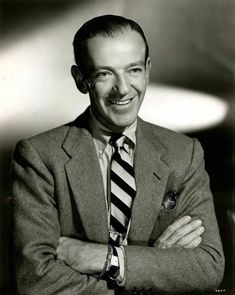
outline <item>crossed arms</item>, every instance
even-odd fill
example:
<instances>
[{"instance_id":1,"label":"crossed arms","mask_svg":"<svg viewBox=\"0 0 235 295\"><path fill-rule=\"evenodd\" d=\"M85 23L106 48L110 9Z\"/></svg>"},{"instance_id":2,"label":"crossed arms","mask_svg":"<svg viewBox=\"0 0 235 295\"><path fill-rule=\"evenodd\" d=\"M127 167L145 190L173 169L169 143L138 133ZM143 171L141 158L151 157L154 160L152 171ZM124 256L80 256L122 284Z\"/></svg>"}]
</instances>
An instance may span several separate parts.
<instances>
[{"instance_id":1,"label":"crossed arms","mask_svg":"<svg viewBox=\"0 0 235 295\"><path fill-rule=\"evenodd\" d=\"M74 239L65 237L61 237L59 240L57 250L57 258L62 260L68 265L78 272L85 274L94 274L102 272L106 257L108 249L107 245L103 245L95 243L81 241L77 239ZM198 246L201 242L201 236L204 231L201 220L194 220L192 221L190 216L186 216L179 219L169 226L156 241L153 246L160 249L165 249L173 247L182 247L192 249Z\"/></svg>"},{"instance_id":2,"label":"crossed arms","mask_svg":"<svg viewBox=\"0 0 235 295\"><path fill-rule=\"evenodd\" d=\"M107 245L96 244L63 238L61 240L60 224L57 205L54 195L54 180L51 173L38 152L34 148L30 142L26 141L18 146L15 153L13 194L16 198L14 213L15 235L14 233L15 249L16 274L18 294L114 294L113 290L108 289L106 281L102 280L98 281L90 274L101 271L103 267L107 251ZM126 279L125 290L129 291L133 288L167 292L204 290L216 288L222 279L224 264L223 254L213 207L212 197L209 190L208 178L205 172L203 162L203 156L199 146L195 146L193 159L182 185L182 191L178 206L179 210L177 217L180 221L174 223L160 235L156 238L156 242L153 247L131 245L125 246L126 264L125 263ZM195 219L200 219L205 229L201 239L203 228L199 225L187 221L187 216L191 216Z\"/></svg>"}]
</instances>

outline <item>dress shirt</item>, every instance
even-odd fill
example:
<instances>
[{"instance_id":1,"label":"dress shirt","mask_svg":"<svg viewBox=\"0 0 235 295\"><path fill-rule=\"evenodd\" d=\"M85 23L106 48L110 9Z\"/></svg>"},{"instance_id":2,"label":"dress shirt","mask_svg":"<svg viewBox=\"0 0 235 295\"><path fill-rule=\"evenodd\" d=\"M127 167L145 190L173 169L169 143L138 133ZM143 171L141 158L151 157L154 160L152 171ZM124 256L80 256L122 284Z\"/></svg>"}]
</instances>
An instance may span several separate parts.
<instances>
[{"instance_id":1,"label":"dress shirt","mask_svg":"<svg viewBox=\"0 0 235 295\"><path fill-rule=\"evenodd\" d=\"M102 124L97 120L91 111L90 118L90 125L93 138L98 158L102 176L104 190L106 203L108 222L108 226L110 229L110 205L111 201L110 192L111 188L110 186L110 182L111 159L114 152L114 148L109 142L113 132ZM124 145L125 150L129 153L132 164L133 166L134 158L134 150L136 142L136 137L137 119L133 124L125 128L122 133L126 138ZM124 267L125 263L125 256L124 249L121 245L121 247L116 247L117 253L118 254L119 274L115 280L120 286L124 285L125 279L125 271ZM127 245L128 232L130 227L131 219L130 219L127 232L126 238L123 243L123 245Z\"/></svg>"}]
</instances>

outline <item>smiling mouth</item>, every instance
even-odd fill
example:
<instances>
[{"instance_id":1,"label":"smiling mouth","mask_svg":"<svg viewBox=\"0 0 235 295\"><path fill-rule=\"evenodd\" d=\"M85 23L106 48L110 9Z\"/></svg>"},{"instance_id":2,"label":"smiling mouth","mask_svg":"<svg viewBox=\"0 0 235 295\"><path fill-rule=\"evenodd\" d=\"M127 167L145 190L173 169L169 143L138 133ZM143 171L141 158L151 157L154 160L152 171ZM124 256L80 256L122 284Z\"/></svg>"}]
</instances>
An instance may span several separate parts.
<instances>
[{"instance_id":1,"label":"smiling mouth","mask_svg":"<svg viewBox=\"0 0 235 295\"><path fill-rule=\"evenodd\" d=\"M110 100L110 103L117 105L126 105L130 103L134 98L134 97L129 99L123 100Z\"/></svg>"}]
</instances>

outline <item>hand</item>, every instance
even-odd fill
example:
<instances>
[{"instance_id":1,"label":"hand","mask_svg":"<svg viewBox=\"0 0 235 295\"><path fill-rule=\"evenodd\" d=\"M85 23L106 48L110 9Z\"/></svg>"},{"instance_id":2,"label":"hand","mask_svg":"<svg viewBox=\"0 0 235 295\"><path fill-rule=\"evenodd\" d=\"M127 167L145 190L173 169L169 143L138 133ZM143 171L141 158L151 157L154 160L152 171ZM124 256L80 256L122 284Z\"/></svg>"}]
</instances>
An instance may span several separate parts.
<instances>
[{"instance_id":1,"label":"hand","mask_svg":"<svg viewBox=\"0 0 235 295\"><path fill-rule=\"evenodd\" d=\"M84 242L77 239L73 239L64 237L61 237L56 251L57 253L57 258L64 261L68 265L74 269L81 273L90 274L101 272L103 269L108 249L108 245L96 244L97 243Z\"/></svg>"},{"instance_id":2,"label":"hand","mask_svg":"<svg viewBox=\"0 0 235 295\"><path fill-rule=\"evenodd\" d=\"M154 247L165 249L166 248L177 247L190 248L194 248L198 246L201 242L201 236L204 231L201 220L197 219L192 221L190 216L185 216L177 220L169 226L167 228L156 241L154 244Z\"/></svg>"}]
</instances>

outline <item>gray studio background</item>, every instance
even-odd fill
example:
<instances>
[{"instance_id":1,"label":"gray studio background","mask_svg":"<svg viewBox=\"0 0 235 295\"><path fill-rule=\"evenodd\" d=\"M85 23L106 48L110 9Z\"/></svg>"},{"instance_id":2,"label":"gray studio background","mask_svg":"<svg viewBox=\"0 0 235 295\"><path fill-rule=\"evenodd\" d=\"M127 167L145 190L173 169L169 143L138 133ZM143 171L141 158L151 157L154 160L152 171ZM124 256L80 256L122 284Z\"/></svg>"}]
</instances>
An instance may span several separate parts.
<instances>
[{"instance_id":1,"label":"gray studio background","mask_svg":"<svg viewBox=\"0 0 235 295\"><path fill-rule=\"evenodd\" d=\"M149 41L152 62L151 85L171 90L169 98L165 97L168 92L158 92L152 110L157 112L162 108L161 103L165 98L164 112L166 120L159 123L169 128L168 121L174 116L175 121L185 118L187 110L177 108L177 96L172 95L172 89L184 89L218 98L226 108L224 115L217 123L201 128L200 121L202 117L198 114L198 127L190 129L187 123L181 131L200 140L205 150L206 167L211 177L211 182L220 229L226 257L226 272L221 288L227 294L235 294L235 265L234 261L235 245L234 239L235 225L235 200L234 170L235 156L234 142L235 126L234 92L235 52L235 2L230 0L119 0L37 1L8 0L0 2L0 234L0 294L10 294L11 287L11 221L10 164L15 144L20 138L29 136L72 120L88 106L88 97L78 93L70 75L70 68L73 63L72 40L77 29L88 19L101 14L118 14L135 19L143 28ZM200 109L211 115L212 107L202 104ZM172 116L172 107L176 108ZM171 112L168 117L168 107ZM147 113L144 119L148 119Z\"/></svg>"}]
</instances>

